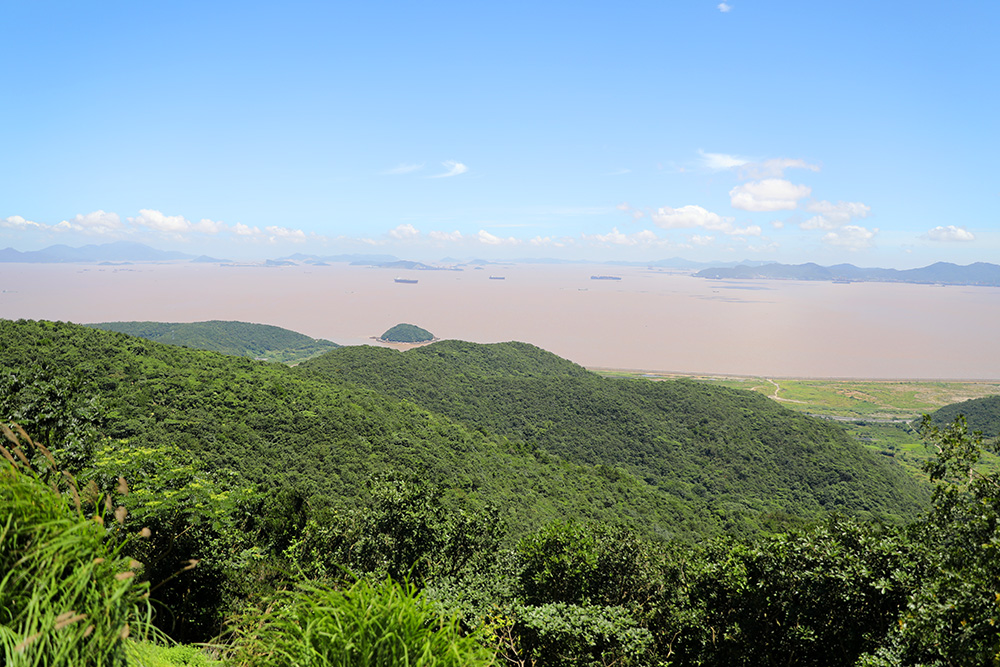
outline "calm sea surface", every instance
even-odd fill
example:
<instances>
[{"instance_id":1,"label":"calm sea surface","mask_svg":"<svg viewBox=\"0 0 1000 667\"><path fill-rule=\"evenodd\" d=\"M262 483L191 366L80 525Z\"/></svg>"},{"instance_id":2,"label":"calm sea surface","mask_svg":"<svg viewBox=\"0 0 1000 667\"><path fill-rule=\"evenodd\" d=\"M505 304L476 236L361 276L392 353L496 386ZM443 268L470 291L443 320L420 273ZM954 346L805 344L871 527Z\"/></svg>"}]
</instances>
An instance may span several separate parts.
<instances>
[{"instance_id":1,"label":"calm sea surface","mask_svg":"<svg viewBox=\"0 0 1000 667\"><path fill-rule=\"evenodd\" d=\"M843 284L784 281L719 281L698 279L682 273L575 265L514 265L462 271L397 271L337 264L317 267L227 267L183 263L108 267L65 265L0 264L0 317L61 320L80 323L125 320L185 322L218 319L272 324L343 344L364 344L398 322L421 325L441 338L454 338L485 343L512 340L529 342L585 366L690 373L868 378L1000 379L1000 353L995 343L1000 323L1000 288L864 283ZM620 275L621 281L591 280L595 273ZM395 284L395 276L418 279L418 284Z\"/></svg>"}]
</instances>

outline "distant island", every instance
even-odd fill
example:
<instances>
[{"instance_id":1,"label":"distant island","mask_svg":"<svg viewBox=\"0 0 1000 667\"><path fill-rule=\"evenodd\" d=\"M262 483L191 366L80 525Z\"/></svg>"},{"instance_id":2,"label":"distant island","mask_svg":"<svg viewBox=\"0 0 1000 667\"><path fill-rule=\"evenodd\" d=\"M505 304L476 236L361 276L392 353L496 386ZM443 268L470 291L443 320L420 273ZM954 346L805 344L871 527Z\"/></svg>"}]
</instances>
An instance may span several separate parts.
<instances>
[{"instance_id":1,"label":"distant island","mask_svg":"<svg viewBox=\"0 0 1000 667\"><path fill-rule=\"evenodd\" d=\"M891 282L925 284L984 286L1000 286L1000 265L979 262L964 266L943 262L938 262L922 268L903 270L876 268L860 268L850 264L841 264L825 267L812 263L793 265L774 263L754 267L744 266L707 268L692 275L696 277L714 279L752 279L829 281L841 283L850 282Z\"/></svg>"},{"instance_id":2,"label":"distant island","mask_svg":"<svg viewBox=\"0 0 1000 667\"><path fill-rule=\"evenodd\" d=\"M385 332L377 339L382 342L399 343L417 343L430 342L435 340L434 334L424 329L411 324L400 323Z\"/></svg>"}]
</instances>

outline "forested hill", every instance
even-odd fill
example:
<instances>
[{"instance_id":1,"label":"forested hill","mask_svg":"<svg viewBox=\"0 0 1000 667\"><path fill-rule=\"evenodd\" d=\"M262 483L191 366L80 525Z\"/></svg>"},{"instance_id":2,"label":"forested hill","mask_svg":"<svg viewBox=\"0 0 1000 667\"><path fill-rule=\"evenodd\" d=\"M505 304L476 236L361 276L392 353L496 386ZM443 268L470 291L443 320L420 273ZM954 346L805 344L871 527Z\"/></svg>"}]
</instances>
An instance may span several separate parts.
<instances>
[{"instance_id":1,"label":"forested hill","mask_svg":"<svg viewBox=\"0 0 1000 667\"><path fill-rule=\"evenodd\" d=\"M944 406L930 414L932 422L937 426L942 427L953 422L960 415L965 416L969 432L979 431L987 438L995 438L1000 436L1000 396L989 396L982 398L969 400Z\"/></svg>"},{"instance_id":2,"label":"forested hill","mask_svg":"<svg viewBox=\"0 0 1000 667\"><path fill-rule=\"evenodd\" d=\"M445 341L405 352L369 347L341 348L304 363L295 370L319 377L347 380L447 416L471 428L512 439L581 464L620 467L664 493L694 506L705 506L732 530L758 523L761 516L787 513L799 516L816 516L819 511L832 510L867 516L912 517L927 502L926 490L891 461L878 456L847 437L838 426L790 411L758 394L687 381L655 382L603 378L554 355L520 342L484 345L455 341Z\"/></svg>"},{"instance_id":3,"label":"forested hill","mask_svg":"<svg viewBox=\"0 0 1000 667\"><path fill-rule=\"evenodd\" d=\"M284 489L306 498L311 508L367 505L372 485L380 479L410 479L441 487L452 501L473 509L493 505L508 520L511 540L555 519L574 519L627 525L646 535L695 537L720 531L721 525L704 504L686 504L619 470L565 462L558 457L467 428L450 419L387 396L333 379L310 377L290 367L163 344L121 334L64 323L0 320L0 416L22 423L33 435L57 448L61 464L85 470L96 448L106 457L126 462L118 473L135 483L154 475L154 461L178 459L177 449L213 475L237 475L227 485L251 484L273 496Z\"/></svg>"},{"instance_id":4,"label":"forested hill","mask_svg":"<svg viewBox=\"0 0 1000 667\"><path fill-rule=\"evenodd\" d=\"M414 478L444 487L451 498L473 507L494 504L509 519L513 538L558 517L623 523L647 535L692 537L723 532L750 533L783 518L815 520L828 511L889 518L915 515L925 494L906 474L845 438L837 428L785 410L758 395L688 382L655 383L604 379L532 346L522 344L480 345L448 341L402 353L370 347L340 348L296 368L162 344L126 335L62 323L0 320L0 414L73 446L61 455L85 466L87 443L101 438L104 450L149 454L180 447L212 471L229 471L262 489L295 488L315 507L366 504L371 481L385 476Z\"/></svg>"},{"instance_id":5,"label":"forested hill","mask_svg":"<svg viewBox=\"0 0 1000 667\"><path fill-rule=\"evenodd\" d=\"M123 333L163 343L219 352L227 354L283 363L295 363L338 347L336 343L320 339L315 339L293 331L275 326L234 321L211 321L188 323L168 323L141 321L90 323L90 327Z\"/></svg>"}]
</instances>

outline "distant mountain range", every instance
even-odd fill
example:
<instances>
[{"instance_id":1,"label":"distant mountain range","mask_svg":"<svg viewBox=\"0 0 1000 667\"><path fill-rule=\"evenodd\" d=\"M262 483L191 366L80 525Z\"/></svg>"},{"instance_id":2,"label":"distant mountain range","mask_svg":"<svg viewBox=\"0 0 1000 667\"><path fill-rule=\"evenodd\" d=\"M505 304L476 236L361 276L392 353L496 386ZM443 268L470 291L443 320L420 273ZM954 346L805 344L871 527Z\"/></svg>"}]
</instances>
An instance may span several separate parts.
<instances>
[{"instance_id":1,"label":"distant mountain range","mask_svg":"<svg viewBox=\"0 0 1000 667\"><path fill-rule=\"evenodd\" d=\"M878 268L860 268L850 264L840 264L826 267L813 263L793 265L745 260L738 263L723 262L711 263L693 261L677 257L652 261L608 261L604 262L547 258L520 258L502 262L479 259L466 260L447 258L433 264L401 259L392 255L372 254L322 255L297 253L289 256L266 260L262 265L272 267L303 265L322 266L332 262L395 269L424 270L460 270L464 266L481 267L486 265L515 263L532 264L586 264L693 270L700 268L695 277L722 279L769 279L859 282L894 282L959 285L1000 286L1000 265L979 262L965 266L941 262L922 268L902 270ZM120 241L96 245L92 244L76 248L65 245L54 245L41 250L21 252L10 247L0 250L0 263L80 263L169 261L184 260L196 263L230 264L231 260L189 254L176 251L162 251L140 243Z\"/></svg>"},{"instance_id":2,"label":"distant mountain range","mask_svg":"<svg viewBox=\"0 0 1000 667\"><path fill-rule=\"evenodd\" d=\"M720 267L708 268L695 273L695 277L715 279L748 279L803 280L846 282L894 282L928 284L990 286L1000 286L1000 265L979 262L964 266L943 262L938 262L925 267L903 270L876 268L862 268L849 264L841 264L825 267L812 263L793 265L774 263L754 267L743 265L732 267Z\"/></svg>"},{"instance_id":3,"label":"distant mountain range","mask_svg":"<svg viewBox=\"0 0 1000 667\"><path fill-rule=\"evenodd\" d=\"M9 247L0 251L0 262L39 263L75 263L139 261L192 260L197 256L174 251L161 251L139 243L120 241L97 245L92 244L76 248L65 245L54 245L41 250L21 252Z\"/></svg>"}]
</instances>

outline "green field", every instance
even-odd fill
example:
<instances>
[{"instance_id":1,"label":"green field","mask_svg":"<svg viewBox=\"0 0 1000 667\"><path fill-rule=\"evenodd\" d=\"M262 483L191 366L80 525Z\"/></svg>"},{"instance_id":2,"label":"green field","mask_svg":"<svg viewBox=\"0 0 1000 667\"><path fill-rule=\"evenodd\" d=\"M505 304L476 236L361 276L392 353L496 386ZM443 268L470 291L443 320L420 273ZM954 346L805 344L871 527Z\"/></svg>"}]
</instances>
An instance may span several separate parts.
<instances>
[{"instance_id":1,"label":"green field","mask_svg":"<svg viewBox=\"0 0 1000 667\"><path fill-rule=\"evenodd\" d=\"M1000 394L1000 382L972 381L849 380L812 378L778 378L668 374L601 369L595 372L605 376L657 380L687 378L733 388L760 392L790 409L838 422L854 437L871 449L899 460L915 471L930 454L912 424L914 420L943 406L971 399ZM987 454L987 463L1000 466L1000 458Z\"/></svg>"}]
</instances>

